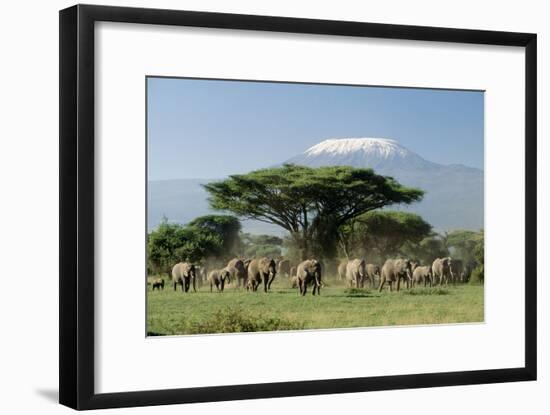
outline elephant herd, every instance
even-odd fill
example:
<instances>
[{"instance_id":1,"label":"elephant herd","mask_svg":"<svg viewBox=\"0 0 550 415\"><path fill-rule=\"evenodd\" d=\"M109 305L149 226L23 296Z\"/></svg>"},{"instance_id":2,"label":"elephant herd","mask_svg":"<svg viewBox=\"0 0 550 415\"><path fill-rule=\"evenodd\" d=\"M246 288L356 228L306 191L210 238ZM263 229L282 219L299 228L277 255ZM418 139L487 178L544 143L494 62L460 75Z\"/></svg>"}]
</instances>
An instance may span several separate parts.
<instances>
[{"instance_id":1,"label":"elephant herd","mask_svg":"<svg viewBox=\"0 0 550 415\"><path fill-rule=\"evenodd\" d=\"M387 259L381 268L375 264L368 264L362 259L345 260L341 262L338 268L338 276L340 280L345 280L348 286L357 288L364 287L365 282L368 281L371 287L375 287L375 279L379 279L378 290L381 291L387 282L390 291L392 291L395 285L396 290L399 291L401 282L405 283L407 288L413 287L417 284L422 284L425 286L441 285L451 283L467 282L468 277L468 273L461 260L448 257L435 259L431 265L420 266L417 262L407 259Z\"/></svg>"},{"instance_id":2,"label":"elephant herd","mask_svg":"<svg viewBox=\"0 0 550 415\"><path fill-rule=\"evenodd\" d=\"M196 281L205 279L212 292L215 285L217 291L223 292L225 285L235 281L237 288L246 287L247 291L256 292L261 285L264 291L268 293L277 274L289 276L293 275L301 296L306 294L308 285L312 285L312 295L320 294L321 282L321 263L315 259L305 260L296 267L291 267L288 260L280 260L277 264L274 259L264 257L257 259L247 259L233 258L224 268L210 270L206 275L203 268L187 262L180 262L172 267L172 283L175 291L180 284L183 292L188 292L192 284L194 292L196 289ZM160 279L153 280L153 290L164 288L164 280ZM295 274L290 274L294 270Z\"/></svg>"},{"instance_id":3,"label":"elephant herd","mask_svg":"<svg viewBox=\"0 0 550 415\"><path fill-rule=\"evenodd\" d=\"M215 287L218 292L223 292L225 286L233 281L238 288L244 288L248 291L255 292L262 286L265 293L269 292L277 274L288 277L293 288L298 288L301 295L306 295L308 286L312 286L312 295L319 294L322 286L322 263L315 259L308 259L293 267L289 259L276 261L271 258L264 258L247 259L235 258L229 261L225 267L220 269L212 269L207 273L203 267L186 262L181 262L173 266L171 275L174 291L180 284L183 292L189 292L191 285L196 292L196 281L205 282L210 285L210 292ZM366 282L373 288L377 285L380 292L387 283L390 292L395 287L398 292L403 282L407 288L420 284L432 286L468 281L468 273L461 260L447 257L435 259L432 264L423 266L412 260L400 258L386 260L382 267L359 258L341 261L338 267L338 279L345 281L348 287L363 288ZM152 282L152 290L164 289L164 279L158 278Z\"/></svg>"}]
</instances>

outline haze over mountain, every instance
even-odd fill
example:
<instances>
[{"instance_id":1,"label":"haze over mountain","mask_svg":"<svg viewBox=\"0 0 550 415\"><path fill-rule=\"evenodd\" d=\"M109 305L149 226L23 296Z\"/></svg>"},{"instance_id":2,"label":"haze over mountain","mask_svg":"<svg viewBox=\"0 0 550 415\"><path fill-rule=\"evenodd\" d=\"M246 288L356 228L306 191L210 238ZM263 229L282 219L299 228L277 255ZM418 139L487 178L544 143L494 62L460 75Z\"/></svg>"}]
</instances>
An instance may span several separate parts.
<instances>
[{"instance_id":1,"label":"haze over mountain","mask_svg":"<svg viewBox=\"0 0 550 415\"><path fill-rule=\"evenodd\" d=\"M314 167L337 165L345 165L359 168L372 167L377 173L393 177L404 185L417 187L427 191L421 202L406 206L395 205L389 208L417 213L439 230L467 229L476 230L483 228L484 212L484 174L482 170L457 164L444 165L429 161L401 145L395 140L383 138L340 138L325 140L309 148L302 153L278 164L289 163ZM157 226L163 215L172 221L185 223L197 216L213 212L208 206L206 193L200 184L213 180L183 180L149 181L148 230ZM244 221L243 226L245 231L255 233L282 233L281 229L275 226L255 221Z\"/></svg>"}]
</instances>

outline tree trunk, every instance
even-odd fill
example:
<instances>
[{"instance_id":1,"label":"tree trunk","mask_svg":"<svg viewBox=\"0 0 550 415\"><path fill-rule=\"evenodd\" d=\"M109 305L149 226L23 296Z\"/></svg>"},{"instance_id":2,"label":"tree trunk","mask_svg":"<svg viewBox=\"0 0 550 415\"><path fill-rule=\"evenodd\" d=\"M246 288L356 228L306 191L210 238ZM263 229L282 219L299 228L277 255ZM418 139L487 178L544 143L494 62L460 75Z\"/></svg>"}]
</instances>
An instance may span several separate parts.
<instances>
[{"instance_id":1,"label":"tree trunk","mask_svg":"<svg viewBox=\"0 0 550 415\"><path fill-rule=\"evenodd\" d=\"M309 248L308 243L307 236L304 236L302 240L301 259L303 261L308 259Z\"/></svg>"},{"instance_id":2,"label":"tree trunk","mask_svg":"<svg viewBox=\"0 0 550 415\"><path fill-rule=\"evenodd\" d=\"M308 258L309 253L308 228L309 224L308 223L307 208L303 205L302 208L304 220L303 232L302 237L302 244L301 257L302 261L307 260Z\"/></svg>"},{"instance_id":3,"label":"tree trunk","mask_svg":"<svg viewBox=\"0 0 550 415\"><path fill-rule=\"evenodd\" d=\"M340 246L347 260L348 259L349 261L349 253L347 245L347 242L341 232L338 232L338 237Z\"/></svg>"}]
</instances>

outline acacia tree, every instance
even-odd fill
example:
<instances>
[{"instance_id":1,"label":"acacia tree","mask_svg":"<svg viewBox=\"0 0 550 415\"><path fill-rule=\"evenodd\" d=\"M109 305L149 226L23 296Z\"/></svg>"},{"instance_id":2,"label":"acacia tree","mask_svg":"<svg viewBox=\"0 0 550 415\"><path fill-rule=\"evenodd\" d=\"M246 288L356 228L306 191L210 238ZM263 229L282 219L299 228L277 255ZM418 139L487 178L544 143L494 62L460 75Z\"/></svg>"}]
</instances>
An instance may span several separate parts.
<instances>
[{"instance_id":1,"label":"acacia tree","mask_svg":"<svg viewBox=\"0 0 550 415\"><path fill-rule=\"evenodd\" d=\"M209 203L215 209L229 211L242 217L275 224L288 231L300 250L302 259L307 259L313 239L317 235L327 235L323 228L328 222L333 229L338 229L352 219L367 212L397 203L409 204L422 198L423 190L405 187L392 178L375 174L372 169L359 169L346 166L335 166L314 168L286 164L281 167L262 169L241 175L232 175L228 179L203 185L210 194Z\"/></svg>"}]
</instances>

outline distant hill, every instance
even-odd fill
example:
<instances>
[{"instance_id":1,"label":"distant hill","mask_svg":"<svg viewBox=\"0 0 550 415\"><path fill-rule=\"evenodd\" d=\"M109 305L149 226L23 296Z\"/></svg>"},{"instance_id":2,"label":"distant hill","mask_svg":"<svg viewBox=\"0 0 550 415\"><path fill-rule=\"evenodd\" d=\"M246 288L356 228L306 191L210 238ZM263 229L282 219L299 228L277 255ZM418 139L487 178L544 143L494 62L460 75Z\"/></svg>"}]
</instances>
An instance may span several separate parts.
<instances>
[{"instance_id":1,"label":"distant hill","mask_svg":"<svg viewBox=\"0 0 550 415\"><path fill-rule=\"evenodd\" d=\"M390 208L418 213L439 230L467 229L476 230L484 227L484 174L482 170L461 165L442 165L427 160L399 144L397 141L383 138L344 138L326 140L283 162L314 167L337 165L346 165L354 167L370 167L380 174L391 176L403 184L420 188L427 192L423 200L410 206L393 206ZM214 212L208 207L207 194L200 185L212 180L196 179L156 181L149 182L148 226L150 230L157 226L163 215L172 221L183 223L187 222L198 216ZM245 232L281 234L284 232L279 227L255 221L245 221L243 225Z\"/></svg>"}]
</instances>

